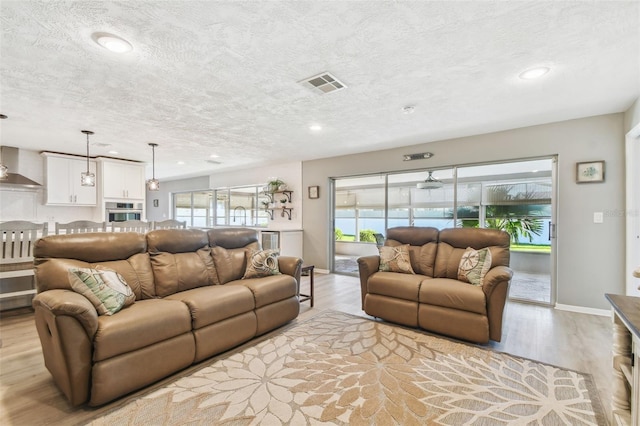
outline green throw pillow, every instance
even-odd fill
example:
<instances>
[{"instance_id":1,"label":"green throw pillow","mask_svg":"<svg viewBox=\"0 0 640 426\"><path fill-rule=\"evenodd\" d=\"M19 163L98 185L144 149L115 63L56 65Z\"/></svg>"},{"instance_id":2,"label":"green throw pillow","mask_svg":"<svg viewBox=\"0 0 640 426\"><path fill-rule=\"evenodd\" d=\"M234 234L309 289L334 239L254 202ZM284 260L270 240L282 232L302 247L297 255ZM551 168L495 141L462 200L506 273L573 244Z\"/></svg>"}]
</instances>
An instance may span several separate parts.
<instances>
[{"instance_id":1,"label":"green throw pillow","mask_svg":"<svg viewBox=\"0 0 640 426\"><path fill-rule=\"evenodd\" d=\"M491 267L492 259L489 248L485 248L478 250L468 247L464 253L461 259L458 270L458 280L470 283L477 286L482 286L485 276Z\"/></svg>"},{"instance_id":2,"label":"green throw pillow","mask_svg":"<svg viewBox=\"0 0 640 426\"><path fill-rule=\"evenodd\" d=\"M380 259L379 271L386 272L395 272L411 274L415 274L415 273L411 265L410 259L409 244L404 245L394 246L383 246L379 247Z\"/></svg>"},{"instance_id":3,"label":"green throw pillow","mask_svg":"<svg viewBox=\"0 0 640 426\"><path fill-rule=\"evenodd\" d=\"M279 253L277 250L260 250L247 253L247 264L245 273L242 279L256 278L280 274L277 257Z\"/></svg>"},{"instance_id":4,"label":"green throw pillow","mask_svg":"<svg viewBox=\"0 0 640 426\"><path fill-rule=\"evenodd\" d=\"M117 312L124 307L133 304L135 300L135 295L122 276L113 270L102 269L76 268L69 268L68 273L72 289L76 292L81 294L91 301L99 315L111 315Z\"/></svg>"}]
</instances>

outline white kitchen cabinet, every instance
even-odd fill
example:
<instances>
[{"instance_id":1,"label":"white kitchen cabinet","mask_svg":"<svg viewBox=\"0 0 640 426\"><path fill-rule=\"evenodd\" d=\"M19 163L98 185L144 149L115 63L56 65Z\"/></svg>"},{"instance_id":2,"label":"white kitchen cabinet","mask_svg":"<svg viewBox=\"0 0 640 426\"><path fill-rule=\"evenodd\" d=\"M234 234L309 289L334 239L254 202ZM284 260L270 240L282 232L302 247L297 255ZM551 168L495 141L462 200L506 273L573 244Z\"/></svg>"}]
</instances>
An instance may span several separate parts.
<instances>
[{"instance_id":1,"label":"white kitchen cabinet","mask_svg":"<svg viewBox=\"0 0 640 426\"><path fill-rule=\"evenodd\" d=\"M66 205L89 206L96 206L97 202L97 195L96 186L81 186L81 174L87 170L87 160L76 157L72 157L48 153L42 153L45 157L46 181L46 205ZM96 162L93 160L89 160L89 170L96 175Z\"/></svg>"},{"instance_id":2,"label":"white kitchen cabinet","mask_svg":"<svg viewBox=\"0 0 640 426\"><path fill-rule=\"evenodd\" d=\"M103 194L103 198L108 199L130 199L143 200L145 197L145 175L144 164L116 161L101 159L101 177Z\"/></svg>"}]
</instances>

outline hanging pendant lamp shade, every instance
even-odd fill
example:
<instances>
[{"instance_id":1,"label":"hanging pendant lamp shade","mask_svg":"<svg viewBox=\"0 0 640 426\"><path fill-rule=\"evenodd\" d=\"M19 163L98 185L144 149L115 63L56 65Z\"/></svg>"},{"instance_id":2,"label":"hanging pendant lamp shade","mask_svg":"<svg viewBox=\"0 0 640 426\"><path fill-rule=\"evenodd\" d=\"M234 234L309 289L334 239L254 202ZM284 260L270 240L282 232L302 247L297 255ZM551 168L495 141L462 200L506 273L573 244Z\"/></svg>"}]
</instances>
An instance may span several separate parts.
<instances>
[{"instance_id":1,"label":"hanging pendant lamp shade","mask_svg":"<svg viewBox=\"0 0 640 426\"><path fill-rule=\"evenodd\" d=\"M87 147L87 153L86 158L87 168L86 172L81 172L81 186L89 186L94 187L96 182L95 174L90 171L89 162L89 135L93 135L94 132L87 130L80 131L85 134L87 139L86 143Z\"/></svg>"},{"instance_id":2,"label":"hanging pendant lamp shade","mask_svg":"<svg viewBox=\"0 0 640 426\"><path fill-rule=\"evenodd\" d=\"M435 189L440 188L443 186L443 182L433 177L431 170L430 172L429 170L427 179L425 181L417 183L417 188L420 189Z\"/></svg>"},{"instance_id":3,"label":"hanging pendant lamp shade","mask_svg":"<svg viewBox=\"0 0 640 426\"><path fill-rule=\"evenodd\" d=\"M149 143L148 145L152 147L152 179L147 180L146 185L147 183L147 189L150 191L158 191L159 189L159 182L155 177L155 147L159 145L155 143Z\"/></svg>"}]
</instances>

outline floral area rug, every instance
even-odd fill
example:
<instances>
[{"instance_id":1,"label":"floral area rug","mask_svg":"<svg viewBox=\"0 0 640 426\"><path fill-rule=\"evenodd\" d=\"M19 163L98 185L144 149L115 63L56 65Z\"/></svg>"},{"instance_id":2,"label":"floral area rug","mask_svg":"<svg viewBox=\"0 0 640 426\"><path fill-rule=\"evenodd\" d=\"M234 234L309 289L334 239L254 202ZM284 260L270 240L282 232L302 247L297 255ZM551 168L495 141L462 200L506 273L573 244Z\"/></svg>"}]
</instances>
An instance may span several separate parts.
<instances>
[{"instance_id":1,"label":"floral area rug","mask_svg":"<svg viewBox=\"0 0 640 426\"><path fill-rule=\"evenodd\" d=\"M184 376L170 380L159 389L146 393L93 421L92 425L213 425L305 425L309 424L350 425L424 425L431 424L454 425L598 425L606 422L592 378L588 375L429 335L418 331L333 311L327 311L277 332L261 342L227 354L187 371Z\"/></svg>"}]
</instances>

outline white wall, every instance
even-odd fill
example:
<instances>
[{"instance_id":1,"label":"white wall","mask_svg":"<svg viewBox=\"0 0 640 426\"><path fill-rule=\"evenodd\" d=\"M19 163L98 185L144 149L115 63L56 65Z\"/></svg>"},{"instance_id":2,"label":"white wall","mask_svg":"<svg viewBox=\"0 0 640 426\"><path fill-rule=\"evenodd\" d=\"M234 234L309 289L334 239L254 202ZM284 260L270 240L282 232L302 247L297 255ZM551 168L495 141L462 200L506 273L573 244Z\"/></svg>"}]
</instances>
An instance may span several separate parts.
<instances>
[{"instance_id":1,"label":"white wall","mask_svg":"<svg viewBox=\"0 0 640 426\"><path fill-rule=\"evenodd\" d=\"M558 269L558 286L557 303L607 310L609 306L604 297L605 293L624 293L623 269L625 253L624 218L616 213L624 210L624 135L623 114L607 115L536 126L388 150L303 162L303 186L321 185L321 197L317 200L303 199L304 251L305 262L322 269L328 268L330 233L329 178L389 171L419 169L534 157L558 155L558 245L557 249ZM605 183L575 184L576 161L604 160L606 164L606 179ZM436 155L432 159L407 162L402 161L402 154L425 152L431 151ZM604 224L593 224L593 215L596 211L605 213Z\"/></svg>"}]
</instances>

